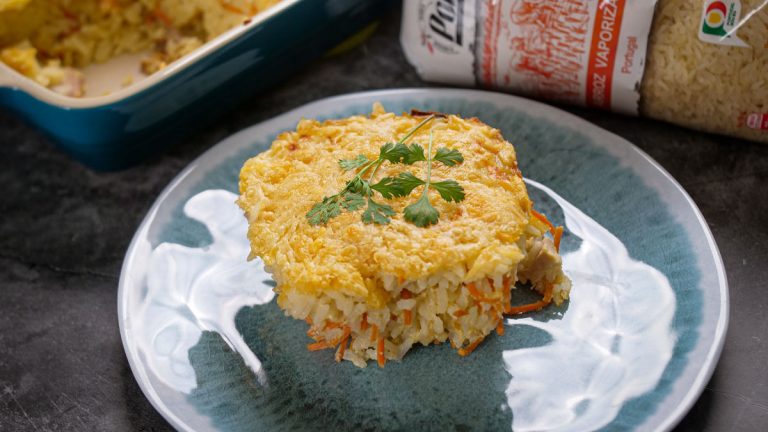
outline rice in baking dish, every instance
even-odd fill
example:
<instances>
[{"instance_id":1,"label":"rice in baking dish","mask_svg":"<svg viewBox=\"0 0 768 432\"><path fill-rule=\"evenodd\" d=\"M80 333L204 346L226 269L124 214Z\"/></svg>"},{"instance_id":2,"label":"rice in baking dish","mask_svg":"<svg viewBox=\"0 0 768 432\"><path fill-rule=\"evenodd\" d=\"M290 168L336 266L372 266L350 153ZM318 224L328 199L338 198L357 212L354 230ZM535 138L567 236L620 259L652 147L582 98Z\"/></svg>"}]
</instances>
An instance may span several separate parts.
<instances>
[{"instance_id":1,"label":"rice in baking dish","mask_svg":"<svg viewBox=\"0 0 768 432\"><path fill-rule=\"evenodd\" d=\"M248 220L251 257L260 257L276 281L277 302L286 314L309 323L310 350L335 349L337 362L344 358L363 368L372 359L382 367L387 360L400 360L414 344L449 343L465 356L493 331L503 332L503 316L537 310L553 302L558 305L568 298L571 281L564 275L558 247L562 227L553 227L544 216L535 212L516 162L515 149L498 131L475 118L463 119L453 114L439 118L418 130L425 113L394 115L376 104L371 115L324 121L301 120L296 130L279 134L269 150L247 161L240 172L240 205ZM463 160L452 167L434 162L409 165L407 171L422 179L429 169L433 180L450 178L462 185L465 196L460 202L443 200L431 189L427 195L440 215L439 222L421 228L404 219L403 210L424 190L417 186L412 195L385 200L393 210L387 223L366 223L360 211L343 211L321 224L308 223L308 214L318 202L344 188L352 175L339 169L339 161L357 157L375 158L385 143L400 140L411 132L408 142L460 151ZM518 282L527 282L544 297L534 304L512 307L511 300ZM383 163L371 175L371 182L404 172L403 164Z\"/></svg>"},{"instance_id":2,"label":"rice in baking dish","mask_svg":"<svg viewBox=\"0 0 768 432\"><path fill-rule=\"evenodd\" d=\"M150 74L156 72L227 30L242 23L281 0L6 0L0 2L0 60L29 78L62 94L77 97L83 96L87 84L78 69L93 63L102 63L121 54L148 52L142 63L143 73Z\"/></svg>"}]
</instances>

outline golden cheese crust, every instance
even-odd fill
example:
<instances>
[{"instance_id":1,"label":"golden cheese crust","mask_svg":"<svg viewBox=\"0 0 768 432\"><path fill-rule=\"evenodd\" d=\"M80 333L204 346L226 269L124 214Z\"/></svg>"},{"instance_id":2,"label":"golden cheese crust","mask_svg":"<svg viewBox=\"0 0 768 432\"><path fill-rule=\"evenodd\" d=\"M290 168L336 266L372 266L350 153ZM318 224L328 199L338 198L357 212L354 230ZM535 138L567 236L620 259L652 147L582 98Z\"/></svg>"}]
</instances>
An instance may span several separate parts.
<instances>
[{"instance_id":1,"label":"golden cheese crust","mask_svg":"<svg viewBox=\"0 0 768 432\"><path fill-rule=\"evenodd\" d=\"M465 162L453 167L433 163L432 180L454 179L465 189L466 197L462 202L446 202L430 189L431 202L440 213L440 222L427 228L419 228L403 219L403 208L417 199L423 187L418 187L410 196L385 200L397 213L387 225L364 224L361 220L361 211L344 212L324 225L311 226L305 216L315 203L340 191L355 174L340 170L338 160L355 158L360 153L374 160L386 142L396 142L423 120L425 116L387 113L376 103L372 115L325 121L301 120L296 130L279 134L269 150L247 161L240 172L240 205L249 221L248 237L251 245L251 257L261 257L275 277L280 294L292 290L318 295L335 291L365 300L370 306L379 307L387 302L389 296L380 283L383 274L406 280L416 280L461 266L467 269L465 282L515 270L522 257L521 236L531 220L531 203L517 165L514 147L498 131L475 118L465 119L453 115L431 122L429 127L421 128L408 142L421 144L426 150L431 126L434 135L433 152L440 147L460 150ZM408 166L385 162L377 172L376 179L397 174L407 170L422 178L426 176L426 162Z\"/></svg>"}]
</instances>

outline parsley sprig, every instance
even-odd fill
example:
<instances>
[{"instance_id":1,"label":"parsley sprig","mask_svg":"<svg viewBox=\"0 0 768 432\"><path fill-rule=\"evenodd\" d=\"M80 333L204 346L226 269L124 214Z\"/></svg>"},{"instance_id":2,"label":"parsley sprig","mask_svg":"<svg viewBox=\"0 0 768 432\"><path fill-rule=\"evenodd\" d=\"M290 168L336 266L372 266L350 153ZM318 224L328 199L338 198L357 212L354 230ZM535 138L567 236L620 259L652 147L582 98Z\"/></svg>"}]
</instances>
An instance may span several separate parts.
<instances>
[{"instance_id":1,"label":"parsley sprig","mask_svg":"<svg viewBox=\"0 0 768 432\"><path fill-rule=\"evenodd\" d=\"M461 202L465 197L463 188L454 180L431 182L431 170L433 161L451 167L463 162L463 157L459 151L440 147L432 157L433 132L431 131L426 155L422 146L415 143L409 145L404 143L422 127L438 116L433 113L422 121L396 143L387 143L381 146L378 157L372 160L362 154L352 159L340 160L339 165L343 171L359 170L338 194L326 197L320 202L315 204L306 216L311 225L320 225L341 214L342 210L353 211L366 207L361 216L363 223L388 224L396 213L391 206L374 200L375 192L385 199L408 196L416 187L424 186L421 196L416 202L407 206L404 210L404 219L420 227L425 227L435 224L439 221L439 212L432 206L428 194L430 187L438 192L443 199L449 202ZM427 179L423 180L408 172L401 173L394 177L384 177L376 183L372 183L379 168L386 161L395 164L411 165L423 161L427 162ZM363 177L370 171L368 178Z\"/></svg>"}]
</instances>

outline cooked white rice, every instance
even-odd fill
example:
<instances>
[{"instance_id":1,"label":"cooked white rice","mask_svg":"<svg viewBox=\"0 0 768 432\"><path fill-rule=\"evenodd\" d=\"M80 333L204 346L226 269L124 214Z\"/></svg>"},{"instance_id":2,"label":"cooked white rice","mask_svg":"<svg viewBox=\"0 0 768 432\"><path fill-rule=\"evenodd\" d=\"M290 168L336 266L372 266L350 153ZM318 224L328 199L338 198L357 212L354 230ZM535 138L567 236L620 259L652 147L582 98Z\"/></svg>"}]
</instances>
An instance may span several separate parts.
<instances>
[{"instance_id":1,"label":"cooked white rice","mask_svg":"<svg viewBox=\"0 0 768 432\"><path fill-rule=\"evenodd\" d=\"M703 2L687 0L659 0L650 37L646 67L641 89L641 114L702 130L732 135L768 143L768 130L750 122L750 118L768 117L768 7L764 0L741 0L741 17L743 21L736 33L749 47L717 45L699 40L698 32L701 25Z\"/></svg>"},{"instance_id":2,"label":"cooked white rice","mask_svg":"<svg viewBox=\"0 0 768 432\"><path fill-rule=\"evenodd\" d=\"M381 309L371 309L363 299L351 297L337 291L326 292L321 295L304 294L294 290L287 292L283 306L287 315L307 321L311 325L307 334L317 342L307 345L309 349L335 349L337 362L343 359L352 362L359 367L365 367L368 360L378 361L381 367L386 360L399 360L417 343L424 345L448 341L462 356L470 353L494 328L502 335L504 315L518 313L510 304L516 282L529 282L546 298L538 304L543 307L550 299L559 305L568 297L571 282L562 274L561 261L551 240L529 225L527 238L520 240L526 255L514 273L499 272L485 275L474 282L464 282L468 270L462 266L421 279L400 281L396 276L382 274L380 280L392 299ZM379 357L380 344L383 344L383 358Z\"/></svg>"},{"instance_id":3,"label":"cooked white rice","mask_svg":"<svg viewBox=\"0 0 768 432\"><path fill-rule=\"evenodd\" d=\"M79 97L84 95L86 83L79 69L93 63L103 63L118 55L147 52L141 67L146 75L162 69L174 61L186 55L225 31L243 23L281 0L8 0L0 2L0 60L42 85L69 96Z\"/></svg>"}]
</instances>

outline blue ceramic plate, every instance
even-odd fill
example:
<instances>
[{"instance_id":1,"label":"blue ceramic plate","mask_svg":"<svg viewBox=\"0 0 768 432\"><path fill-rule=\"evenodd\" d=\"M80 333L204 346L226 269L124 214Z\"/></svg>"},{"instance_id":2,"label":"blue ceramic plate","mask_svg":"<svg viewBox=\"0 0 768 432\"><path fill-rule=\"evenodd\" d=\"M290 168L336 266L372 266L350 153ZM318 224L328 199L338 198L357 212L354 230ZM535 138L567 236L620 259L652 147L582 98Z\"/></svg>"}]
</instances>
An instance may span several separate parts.
<instances>
[{"instance_id":1,"label":"blue ceramic plate","mask_svg":"<svg viewBox=\"0 0 768 432\"><path fill-rule=\"evenodd\" d=\"M131 368L148 399L171 424L181 430L444 430L448 429L581 430L607 429L670 430L693 404L713 370L720 353L728 320L728 293L722 262L706 222L684 190L656 163L630 143L576 117L546 105L507 95L471 90L411 89L353 94L315 102L233 135L198 158L166 188L142 223L128 251L121 275L118 304L121 333ZM516 146L520 165L537 208L566 228L561 249L565 270L574 282L571 300L562 306L506 321L505 336L491 335L470 357L460 357L446 345L414 348L402 361L360 369L348 362L335 364L330 351L308 352L305 324L284 316L272 300L272 283L259 261L247 262L246 222L234 203L240 166L246 159L266 149L279 132L293 128L301 117L327 119L367 113L376 100L395 113L415 108L477 117L498 129Z\"/></svg>"}]
</instances>

